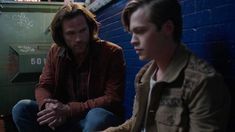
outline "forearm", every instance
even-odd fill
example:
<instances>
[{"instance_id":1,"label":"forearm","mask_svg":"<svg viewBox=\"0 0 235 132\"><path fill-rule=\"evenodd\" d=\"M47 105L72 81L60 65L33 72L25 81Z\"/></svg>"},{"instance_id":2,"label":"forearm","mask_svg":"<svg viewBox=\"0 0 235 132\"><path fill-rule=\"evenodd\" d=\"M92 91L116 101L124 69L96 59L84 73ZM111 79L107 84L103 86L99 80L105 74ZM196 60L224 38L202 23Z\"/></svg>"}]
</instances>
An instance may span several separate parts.
<instances>
[{"instance_id":1,"label":"forearm","mask_svg":"<svg viewBox=\"0 0 235 132\"><path fill-rule=\"evenodd\" d=\"M109 108L117 104L121 104L121 102L113 98L112 97L112 96L105 95L94 99L90 99L84 102L69 102L68 105L70 106L71 110L71 116L79 116L83 114L85 112L93 108L99 107L108 108Z\"/></svg>"},{"instance_id":2,"label":"forearm","mask_svg":"<svg viewBox=\"0 0 235 132\"><path fill-rule=\"evenodd\" d=\"M132 123L132 118L131 118L124 123L116 127L111 127L103 131L106 132L130 132L131 131Z\"/></svg>"},{"instance_id":3,"label":"forearm","mask_svg":"<svg viewBox=\"0 0 235 132\"><path fill-rule=\"evenodd\" d=\"M55 73L54 64L52 60L54 60L56 59L52 56L55 54L53 50L53 48L51 48L47 56L46 63L43 68L42 73L39 78L39 82L35 87L35 97L37 102L39 106L39 110L44 104L44 100L52 97L52 91L54 91L55 85L55 81L54 83L55 77Z\"/></svg>"},{"instance_id":4,"label":"forearm","mask_svg":"<svg viewBox=\"0 0 235 132\"><path fill-rule=\"evenodd\" d=\"M43 109L45 99L51 98L51 93L47 90L44 88L37 87L35 90L35 98L40 110Z\"/></svg>"}]
</instances>

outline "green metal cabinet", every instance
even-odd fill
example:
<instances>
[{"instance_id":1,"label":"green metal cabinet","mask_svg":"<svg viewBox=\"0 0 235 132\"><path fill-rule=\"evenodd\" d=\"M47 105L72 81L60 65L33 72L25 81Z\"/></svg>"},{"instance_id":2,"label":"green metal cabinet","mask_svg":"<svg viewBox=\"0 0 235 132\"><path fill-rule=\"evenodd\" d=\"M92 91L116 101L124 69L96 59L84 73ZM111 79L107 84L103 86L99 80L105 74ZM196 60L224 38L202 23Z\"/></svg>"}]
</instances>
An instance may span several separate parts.
<instances>
[{"instance_id":1,"label":"green metal cabinet","mask_svg":"<svg viewBox=\"0 0 235 132\"><path fill-rule=\"evenodd\" d=\"M9 70L10 79L12 83L19 82L33 82L38 80L38 76L41 74L42 68L44 65L46 61L46 55L50 46L51 45L45 44L33 44L29 45L11 45L10 47L9 61L9 65L8 67L12 70Z\"/></svg>"},{"instance_id":2,"label":"green metal cabinet","mask_svg":"<svg viewBox=\"0 0 235 132\"><path fill-rule=\"evenodd\" d=\"M5 2L0 2L0 115L6 115L10 113L13 106L18 100L23 99L34 99L34 87L37 82L43 66L47 52L51 45L52 41L50 33L49 28L50 23L55 13L58 9L64 3L48 3L44 2L36 3L27 3Z\"/></svg>"}]
</instances>

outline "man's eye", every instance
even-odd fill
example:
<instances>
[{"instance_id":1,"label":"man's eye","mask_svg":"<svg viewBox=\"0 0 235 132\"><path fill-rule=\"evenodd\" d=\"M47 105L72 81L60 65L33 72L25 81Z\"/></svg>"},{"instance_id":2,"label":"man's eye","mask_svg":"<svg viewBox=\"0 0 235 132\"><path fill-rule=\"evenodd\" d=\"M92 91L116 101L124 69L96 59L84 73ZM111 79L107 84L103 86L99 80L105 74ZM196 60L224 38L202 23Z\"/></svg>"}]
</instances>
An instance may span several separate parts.
<instances>
[{"instance_id":1,"label":"man's eye","mask_svg":"<svg viewBox=\"0 0 235 132\"><path fill-rule=\"evenodd\" d=\"M73 32L68 32L65 34L69 34L67 35L73 34Z\"/></svg>"},{"instance_id":2,"label":"man's eye","mask_svg":"<svg viewBox=\"0 0 235 132\"><path fill-rule=\"evenodd\" d=\"M80 33L87 31L86 30L86 28L85 28L81 30L80 29Z\"/></svg>"},{"instance_id":3,"label":"man's eye","mask_svg":"<svg viewBox=\"0 0 235 132\"><path fill-rule=\"evenodd\" d=\"M75 33L73 32L67 32L67 35L73 35Z\"/></svg>"},{"instance_id":4,"label":"man's eye","mask_svg":"<svg viewBox=\"0 0 235 132\"><path fill-rule=\"evenodd\" d=\"M145 33L146 30L144 29L139 29L135 30L136 35L137 34L141 34Z\"/></svg>"}]
</instances>

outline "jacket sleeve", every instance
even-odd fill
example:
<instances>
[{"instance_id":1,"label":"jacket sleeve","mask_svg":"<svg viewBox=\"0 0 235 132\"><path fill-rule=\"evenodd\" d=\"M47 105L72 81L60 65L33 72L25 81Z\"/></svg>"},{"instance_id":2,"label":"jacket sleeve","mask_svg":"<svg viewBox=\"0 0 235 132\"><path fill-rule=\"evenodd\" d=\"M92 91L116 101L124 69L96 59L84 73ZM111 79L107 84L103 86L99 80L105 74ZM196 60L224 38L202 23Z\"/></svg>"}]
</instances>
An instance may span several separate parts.
<instances>
[{"instance_id":1,"label":"jacket sleeve","mask_svg":"<svg viewBox=\"0 0 235 132\"><path fill-rule=\"evenodd\" d=\"M132 116L131 118L127 120L122 124L116 127L110 127L104 130L104 132L130 132L132 128L133 123L136 115L137 115L138 108L137 104L138 106L138 102L136 96L135 97L133 107Z\"/></svg>"},{"instance_id":2,"label":"jacket sleeve","mask_svg":"<svg viewBox=\"0 0 235 132\"><path fill-rule=\"evenodd\" d=\"M131 130L132 118L128 119L127 121L124 121L126 122L116 127L110 127L103 131L106 132L130 132Z\"/></svg>"},{"instance_id":3,"label":"jacket sleeve","mask_svg":"<svg viewBox=\"0 0 235 132\"><path fill-rule=\"evenodd\" d=\"M225 132L227 127L228 115L230 107L230 97L228 93L227 87L225 85L221 76L217 75L211 75L213 76L208 76L201 81L198 86L198 87L193 90L190 96L189 105L188 104L190 114L189 117L190 119L189 124L190 132Z\"/></svg>"},{"instance_id":4,"label":"jacket sleeve","mask_svg":"<svg viewBox=\"0 0 235 132\"><path fill-rule=\"evenodd\" d=\"M125 75L125 63L122 50L123 49L119 48L114 51L110 60L110 67L107 68L107 78L106 83L105 81L104 95L100 97L94 99L90 99L85 102L70 102L69 105L71 109L71 116L78 116L84 112L90 109L97 107L102 107L111 106L116 103L121 103L123 100L124 93Z\"/></svg>"},{"instance_id":5,"label":"jacket sleeve","mask_svg":"<svg viewBox=\"0 0 235 132\"><path fill-rule=\"evenodd\" d=\"M132 130L135 126L134 126L136 121L136 117L138 113L139 109L142 106L139 106L140 95L141 93L138 88L137 83L139 82L143 75L146 71L148 68L153 62L150 62L147 64L139 70L140 71L136 74L135 81L135 90L136 94L134 100L133 108L132 113L132 117L122 124L116 127L111 127L103 131L106 132L131 132Z\"/></svg>"},{"instance_id":6,"label":"jacket sleeve","mask_svg":"<svg viewBox=\"0 0 235 132\"><path fill-rule=\"evenodd\" d=\"M38 85L36 85L35 92L35 97L37 102L39 106L40 111L41 110L44 104L43 100L47 98L51 98L52 94L51 94L54 88L55 69L52 61L53 59L53 55L55 54L53 50L55 45L52 45L52 46L48 53L46 60L46 62L42 71L42 74L40 76Z\"/></svg>"}]
</instances>

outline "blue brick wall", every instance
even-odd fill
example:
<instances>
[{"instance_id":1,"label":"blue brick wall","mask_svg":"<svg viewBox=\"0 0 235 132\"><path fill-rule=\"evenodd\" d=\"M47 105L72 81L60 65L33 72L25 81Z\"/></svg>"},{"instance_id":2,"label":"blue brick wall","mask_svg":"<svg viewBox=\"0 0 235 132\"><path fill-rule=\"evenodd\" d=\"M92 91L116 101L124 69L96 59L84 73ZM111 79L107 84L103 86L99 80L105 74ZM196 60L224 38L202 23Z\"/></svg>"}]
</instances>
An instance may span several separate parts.
<instances>
[{"instance_id":1,"label":"blue brick wall","mask_svg":"<svg viewBox=\"0 0 235 132\"><path fill-rule=\"evenodd\" d=\"M223 75L228 86L232 97L232 109L230 121L229 132L235 131L234 124L235 126L235 112L232 112L235 110L234 106L235 106L234 102L235 92L234 87L235 89L235 0L181 0L183 15L184 24L183 27L183 41L194 53L208 61Z\"/></svg>"},{"instance_id":2,"label":"blue brick wall","mask_svg":"<svg viewBox=\"0 0 235 132\"><path fill-rule=\"evenodd\" d=\"M138 61L138 57L135 53L135 52L129 42L130 40L130 35L126 32L125 32L123 28L120 20L121 14L121 12L123 8L126 3L126 0L118 0L120 1L112 2L106 6L102 9L97 12L96 11L98 21L101 23L100 32L100 36L101 38L106 40L111 41L121 46L124 50L124 54L126 62L126 78L125 99L125 103L124 103L126 114L125 112L126 118L127 118L131 116L132 111L132 107L135 90L134 89L134 81L135 75L143 64L143 62Z\"/></svg>"},{"instance_id":3,"label":"blue brick wall","mask_svg":"<svg viewBox=\"0 0 235 132\"><path fill-rule=\"evenodd\" d=\"M200 57L208 61L221 73L222 73L229 88L234 101L235 90L232 88L235 88L235 20L235 0L180 0L182 7L183 19L183 42L196 54ZM139 61L132 47L129 42L130 40L130 35L124 31L120 21L120 17L121 11L126 3L126 0L116 0L103 8L97 12L96 11L98 21L101 22L100 38L111 41L119 45L124 48L125 57L127 65L125 103L126 113L126 117L129 117L131 115L134 92L134 79L135 75L139 69L144 63ZM231 126L234 126L235 121L235 113L232 111L230 124L231 124L230 132L234 130ZM231 106L235 106L234 104Z\"/></svg>"}]
</instances>

